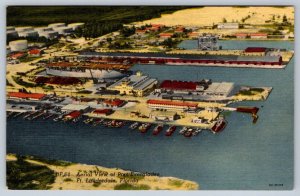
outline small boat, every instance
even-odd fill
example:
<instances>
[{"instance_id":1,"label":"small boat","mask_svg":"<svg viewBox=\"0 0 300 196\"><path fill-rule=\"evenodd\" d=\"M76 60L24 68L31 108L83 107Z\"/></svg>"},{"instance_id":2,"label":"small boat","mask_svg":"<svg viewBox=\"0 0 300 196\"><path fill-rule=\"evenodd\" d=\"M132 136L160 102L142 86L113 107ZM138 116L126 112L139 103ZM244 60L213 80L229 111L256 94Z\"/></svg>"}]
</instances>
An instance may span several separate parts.
<instances>
[{"instance_id":1,"label":"small boat","mask_svg":"<svg viewBox=\"0 0 300 196\"><path fill-rule=\"evenodd\" d=\"M187 127L183 127L179 132L180 134L184 134L188 129Z\"/></svg>"},{"instance_id":2,"label":"small boat","mask_svg":"<svg viewBox=\"0 0 300 196\"><path fill-rule=\"evenodd\" d=\"M189 128L183 135L186 137L191 137L193 135L193 131L195 131L191 128Z\"/></svg>"},{"instance_id":3,"label":"small boat","mask_svg":"<svg viewBox=\"0 0 300 196\"><path fill-rule=\"evenodd\" d=\"M119 128L125 125L125 121L118 121L116 122L114 127Z\"/></svg>"},{"instance_id":4,"label":"small boat","mask_svg":"<svg viewBox=\"0 0 300 196\"><path fill-rule=\"evenodd\" d=\"M193 136L197 136L199 133L203 131L201 128L198 128L192 132L192 134Z\"/></svg>"},{"instance_id":5,"label":"small boat","mask_svg":"<svg viewBox=\"0 0 300 196\"><path fill-rule=\"evenodd\" d=\"M105 120L103 119L98 119L93 122L93 126L96 126L100 124Z\"/></svg>"},{"instance_id":6,"label":"small boat","mask_svg":"<svg viewBox=\"0 0 300 196\"><path fill-rule=\"evenodd\" d=\"M227 123L227 122L223 117L219 117L218 119L211 129L211 131L215 134L220 132L226 127Z\"/></svg>"},{"instance_id":7,"label":"small boat","mask_svg":"<svg viewBox=\"0 0 300 196\"><path fill-rule=\"evenodd\" d=\"M94 119L93 118L89 118L83 121L85 124L89 124L93 122Z\"/></svg>"},{"instance_id":8,"label":"small boat","mask_svg":"<svg viewBox=\"0 0 300 196\"><path fill-rule=\"evenodd\" d=\"M160 125L157 125L154 129L152 134L154 135L158 135L163 129L163 124L158 124Z\"/></svg>"},{"instance_id":9,"label":"small boat","mask_svg":"<svg viewBox=\"0 0 300 196\"><path fill-rule=\"evenodd\" d=\"M167 131L166 130L165 136L170 136L175 132L176 128L176 126L170 126Z\"/></svg>"},{"instance_id":10,"label":"small boat","mask_svg":"<svg viewBox=\"0 0 300 196\"><path fill-rule=\"evenodd\" d=\"M132 130L136 129L140 124L139 122L135 122L131 124L129 128Z\"/></svg>"},{"instance_id":11,"label":"small boat","mask_svg":"<svg viewBox=\"0 0 300 196\"><path fill-rule=\"evenodd\" d=\"M149 123L145 123L143 124L139 127L139 131L142 133L146 133L151 126L151 124Z\"/></svg>"}]
</instances>

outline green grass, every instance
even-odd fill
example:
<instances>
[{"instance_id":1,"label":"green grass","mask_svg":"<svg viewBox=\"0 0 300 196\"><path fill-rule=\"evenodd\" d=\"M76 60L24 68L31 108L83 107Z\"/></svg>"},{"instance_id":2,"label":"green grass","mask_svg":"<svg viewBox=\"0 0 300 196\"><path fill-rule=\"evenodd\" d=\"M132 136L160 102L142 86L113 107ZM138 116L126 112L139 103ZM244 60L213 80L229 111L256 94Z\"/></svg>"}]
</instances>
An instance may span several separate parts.
<instances>
[{"instance_id":1,"label":"green grass","mask_svg":"<svg viewBox=\"0 0 300 196\"><path fill-rule=\"evenodd\" d=\"M126 183L124 183L122 184L116 185L114 188L114 190L149 190L150 188L150 186L142 184L143 185L134 185Z\"/></svg>"},{"instance_id":2,"label":"green grass","mask_svg":"<svg viewBox=\"0 0 300 196\"><path fill-rule=\"evenodd\" d=\"M51 165L60 166L68 166L73 164L73 163L65 161L55 160L51 160L50 158L50 160L39 157L31 156L25 156L25 158L26 158L37 161Z\"/></svg>"},{"instance_id":3,"label":"green grass","mask_svg":"<svg viewBox=\"0 0 300 196\"><path fill-rule=\"evenodd\" d=\"M7 161L7 185L9 189L18 190L42 190L49 189L50 185L54 183L55 179L54 171L45 166L42 166L30 163L27 162L22 159L18 159L17 161Z\"/></svg>"},{"instance_id":4,"label":"green grass","mask_svg":"<svg viewBox=\"0 0 300 196\"><path fill-rule=\"evenodd\" d=\"M173 179L168 182L169 184L169 185L177 187L181 187L184 182L181 180L177 180Z\"/></svg>"}]
</instances>

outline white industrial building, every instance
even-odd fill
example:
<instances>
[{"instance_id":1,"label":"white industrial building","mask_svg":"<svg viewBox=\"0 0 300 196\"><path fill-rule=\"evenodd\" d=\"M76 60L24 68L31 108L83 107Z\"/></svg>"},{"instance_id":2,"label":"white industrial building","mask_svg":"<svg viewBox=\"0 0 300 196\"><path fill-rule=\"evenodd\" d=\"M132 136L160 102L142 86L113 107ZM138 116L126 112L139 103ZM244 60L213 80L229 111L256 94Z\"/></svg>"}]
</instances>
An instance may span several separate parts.
<instances>
[{"instance_id":1,"label":"white industrial building","mask_svg":"<svg viewBox=\"0 0 300 196\"><path fill-rule=\"evenodd\" d=\"M88 105L74 104L69 104L61 108L61 111L65 112L76 111L83 111L83 112L87 111L90 107Z\"/></svg>"},{"instance_id":2,"label":"white industrial building","mask_svg":"<svg viewBox=\"0 0 300 196\"><path fill-rule=\"evenodd\" d=\"M44 37L50 39L52 39L58 36L58 32L54 31L52 27L38 27L40 28L35 28L35 29L38 33L40 37Z\"/></svg>"},{"instance_id":3,"label":"white industrial building","mask_svg":"<svg viewBox=\"0 0 300 196\"><path fill-rule=\"evenodd\" d=\"M50 27L54 29L55 28L60 27L64 27L67 25L64 23L51 23L53 24L49 24L48 27Z\"/></svg>"},{"instance_id":4,"label":"white industrial building","mask_svg":"<svg viewBox=\"0 0 300 196\"><path fill-rule=\"evenodd\" d=\"M38 37L38 32L33 29L34 28L30 26L27 26L23 27L17 27L15 28L17 32L19 37Z\"/></svg>"},{"instance_id":5,"label":"white industrial building","mask_svg":"<svg viewBox=\"0 0 300 196\"><path fill-rule=\"evenodd\" d=\"M73 29L70 27L53 27L54 31L58 32L58 34L63 35L67 35L73 32Z\"/></svg>"},{"instance_id":6,"label":"white industrial building","mask_svg":"<svg viewBox=\"0 0 300 196\"><path fill-rule=\"evenodd\" d=\"M215 96L223 97L227 97L232 91L234 87L234 83L226 82L222 82L220 83L213 83L210 85L208 87L204 92L204 95Z\"/></svg>"},{"instance_id":7,"label":"white industrial building","mask_svg":"<svg viewBox=\"0 0 300 196\"><path fill-rule=\"evenodd\" d=\"M72 28L73 31L80 27L83 27L84 25L84 23L71 23L67 25L67 27Z\"/></svg>"},{"instance_id":8,"label":"white industrial building","mask_svg":"<svg viewBox=\"0 0 300 196\"><path fill-rule=\"evenodd\" d=\"M137 74L136 75L132 75L128 77L125 77L113 84L107 88L108 90L119 91L120 94L129 95L144 96L145 93L149 90L153 88L158 82L157 80L148 76L144 76L141 72L137 72Z\"/></svg>"},{"instance_id":9,"label":"white industrial building","mask_svg":"<svg viewBox=\"0 0 300 196\"><path fill-rule=\"evenodd\" d=\"M19 37L38 37L39 35L37 31L21 31L23 32L18 32Z\"/></svg>"},{"instance_id":10,"label":"white industrial building","mask_svg":"<svg viewBox=\"0 0 300 196\"><path fill-rule=\"evenodd\" d=\"M17 41L13 41L9 42L9 46L11 51L13 52L16 51L23 51L27 49L28 45L28 41L26 40L15 40Z\"/></svg>"},{"instance_id":11,"label":"white industrial building","mask_svg":"<svg viewBox=\"0 0 300 196\"><path fill-rule=\"evenodd\" d=\"M217 27L219 29L238 29L239 28L239 24L237 23L219 23Z\"/></svg>"}]
</instances>

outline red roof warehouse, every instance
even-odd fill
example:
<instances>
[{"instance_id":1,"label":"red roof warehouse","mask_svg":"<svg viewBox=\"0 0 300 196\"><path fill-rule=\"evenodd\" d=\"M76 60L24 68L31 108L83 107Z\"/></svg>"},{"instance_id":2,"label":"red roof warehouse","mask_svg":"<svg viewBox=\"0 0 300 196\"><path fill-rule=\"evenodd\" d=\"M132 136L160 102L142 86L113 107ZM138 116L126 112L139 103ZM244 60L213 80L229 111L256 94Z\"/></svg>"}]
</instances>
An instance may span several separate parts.
<instances>
[{"instance_id":1,"label":"red roof warehouse","mask_svg":"<svg viewBox=\"0 0 300 196\"><path fill-rule=\"evenodd\" d=\"M93 113L99 115L107 115L105 116L112 114L113 112L113 110L109 109L97 109L92 112Z\"/></svg>"},{"instance_id":2,"label":"red roof warehouse","mask_svg":"<svg viewBox=\"0 0 300 196\"><path fill-rule=\"evenodd\" d=\"M15 92L9 92L8 95L9 98L24 99L39 100L43 99L46 95L46 94L35 93L31 93Z\"/></svg>"},{"instance_id":3,"label":"red roof warehouse","mask_svg":"<svg viewBox=\"0 0 300 196\"><path fill-rule=\"evenodd\" d=\"M111 100L106 100L103 102L110 106L115 107L113 106L120 107L123 105L124 105L125 101L123 100L118 99L115 99Z\"/></svg>"},{"instance_id":4,"label":"red roof warehouse","mask_svg":"<svg viewBox=\"0 0 300 196\"><path fill-rule=\"evenodd\" d=\"M67 118L75 119L81 116L81 112L77 111L74 111L70 113L65 116Z\"/></svg>"},{"instance_id":5,"label":"red roof warehouse","mask_svg":"<svg viewBox=\"0 0 300 196\"><path fill-rule=\"evenodd\" d=\"M198 83L186 81L176 81L166 80L161 83L160 88L174 90L196 90L197 84Z\"/></svg>"},{"instance_id":6,"label":"red roof warehouse","mask_svg":"<svg viewBox=\"0 0 300 196\"><path fill-rule=\"evenodd\" d=\"M197 103L185 102L174 101L158 100L154 100L152 99L147 101L148 106L153 109L166 109L183 110L187 110L191 109L193 110L197 109L198 104Z\"/></svg>"}]
</instances>

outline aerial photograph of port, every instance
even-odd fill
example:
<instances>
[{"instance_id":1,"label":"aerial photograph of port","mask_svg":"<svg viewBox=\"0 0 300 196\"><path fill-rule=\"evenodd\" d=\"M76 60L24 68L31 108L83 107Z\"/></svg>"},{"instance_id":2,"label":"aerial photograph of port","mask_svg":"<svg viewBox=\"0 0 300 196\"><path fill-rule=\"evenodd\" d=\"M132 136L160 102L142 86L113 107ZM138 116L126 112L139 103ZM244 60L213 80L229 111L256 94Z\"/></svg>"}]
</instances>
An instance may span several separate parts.
<instances>
[{"instance_id":1,"label":"aerial photograph of port","mask_svg":"<svg viewBox=\"0 0 300 196\"><path fill-rule=\"evenodd\" d=\"M53 190L289 190L293 189L294 159L293 95L294 67L294 7L290 6L59 6L7 6L6 44L6 145L7 189Z\"/></svg>"}]
</instances>

